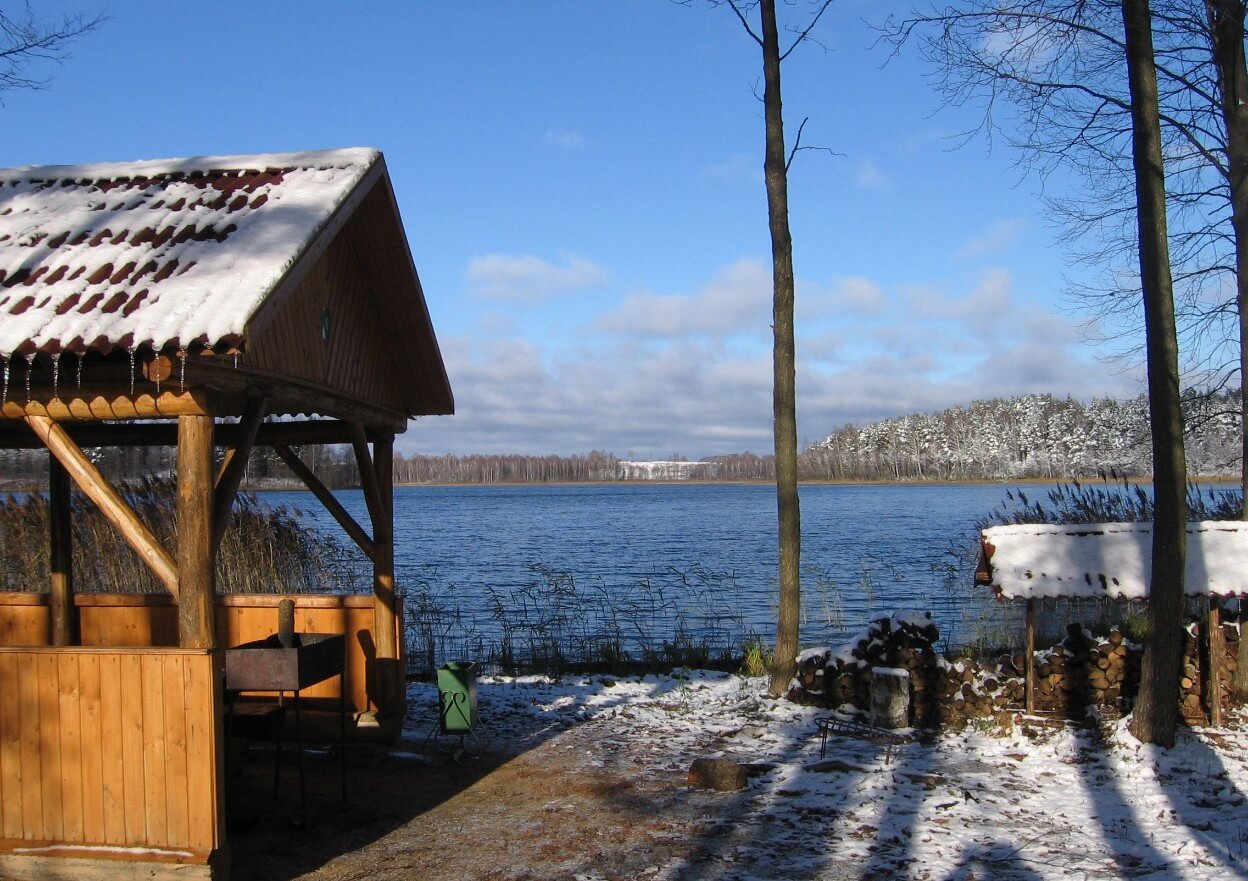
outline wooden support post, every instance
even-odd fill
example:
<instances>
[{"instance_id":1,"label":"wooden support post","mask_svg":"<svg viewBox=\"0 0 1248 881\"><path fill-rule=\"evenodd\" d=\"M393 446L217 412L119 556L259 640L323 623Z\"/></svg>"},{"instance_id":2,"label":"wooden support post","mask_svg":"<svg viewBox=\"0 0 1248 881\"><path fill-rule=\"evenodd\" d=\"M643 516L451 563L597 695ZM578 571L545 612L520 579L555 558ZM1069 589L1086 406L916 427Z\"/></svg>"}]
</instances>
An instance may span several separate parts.
<instances>
[{"instance_id":1,"label":"wooden support post","mask_svg":"<svg viewBox=\"0 0 1248 881\"><path fill-rule=\"evenodd\" d=\"M1224 643L1220 615L1220 599L1215 596L1210 596L1207 624L1208 669L1206 679L1206 699L1210 723L1214 728L1222 724L1221 712L1221 685L1223 678Z\"/></svg>"},{"instance_id":2,"label":"wooden support post","mask_svg":"<svg viewBox=\"0 0 1248 881\"><path fill-rule=\"evenodd\" d=\"M179 645L184 648L214 648L216 643L215 630L215 564L212 541L213 479L213 418L208 416L180 416L177 470L177 499L178 531L177 550L179 585L178 611Z\"/></svg>"},{"instance_id":3,"label":"wooden support post","mask_svg":"<svg viewBox=\"0 0 1248 881\"><path fill-rule=\"evenodd\" d=\"M73 595L71 483L68 472L55 456L49 455L49 484L50 596L52 635L52 644L58 646L70 646L78 643L77 619Z\"/></svg>"},{"instance_id":4,"label":"wooden support post","mask_svg":"<svg viewBox=\"0 0 1248 881\"><path fill-rule=\"evenodd\" d=\"M26 415L25 419L54 457L62 464L78 486L135 551L167 589L177 597L178 591L178 572L173 559L83 452L68 436L63 427L45 415Z\"/></svg>"},{"instance_id":5,"label":"wooden support post","mask_svg":"<svg viewBox=\"0 0 1248 881\"><path fill-rule=\"evenodd\" d=\"M365 531L352 517L330 491L285 443L274 443L273 449L287 466L308 488L316 497L367 557L372 562L375 558L374 542Z\"/></svg>"},{"instance_id":6,"label":"wooden support post","mask_svg":"<svg viewBox=\"0 0 1248 881\"><path fill-rule=\"evenodd\" d=\"M397 647L394 574L392 498L393 476L393 436L375 440L371 456L364 427L356 421L352 426L353 446L373 530L374 556L374 623L373 632L376 654L373 701L380 717L393 717L401 711L403 695L403 680Z\"/></svg>"},{"instance_id":7,"label":"wooden support post","mask_svg":"<svg viewBox=\"0 0 1248 881\"><path fill-rule=\"evenodd\" d=\"M230 513L237 493L246 472L247 463L268 404L267 398L251 398L248 403L240 423L240 435L235 445L227 452L215 485L212 518L213 527L212 544L214 558L229 521Z\"/></svg>"},{"instance_id":8,"label":"wooden support post","mask_svg":"<svg viewBox=\"0 0 1248 881\"><path fill-rule=\"evenodd\" d=\"M1028 599L1026 606L1026 625L1024 670L1025 678L1025 710L1027 714L1034 714L1035 710L1035 622L1034 599Z\"/></svg>"}]
</instances>

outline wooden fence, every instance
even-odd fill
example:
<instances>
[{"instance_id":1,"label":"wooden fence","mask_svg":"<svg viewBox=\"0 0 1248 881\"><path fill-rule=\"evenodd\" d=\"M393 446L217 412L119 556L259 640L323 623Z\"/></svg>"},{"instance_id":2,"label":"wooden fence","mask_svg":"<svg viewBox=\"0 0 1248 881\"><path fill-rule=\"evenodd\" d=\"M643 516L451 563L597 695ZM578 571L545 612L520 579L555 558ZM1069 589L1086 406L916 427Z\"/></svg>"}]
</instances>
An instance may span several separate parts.
<instances>
[{"instance_id":1,"label":"wooden fence","mask_svg":"<svg viewBox=\"0 0 1248 881\"><path fill-rule=\"evenodd\" d=\"M29 863L43 858L120 859L205 867L217 855L223 841L221 691L217 660L212 651L170 648L0 647L0 875L31 878Z\"/></svg>"}]
</instances>

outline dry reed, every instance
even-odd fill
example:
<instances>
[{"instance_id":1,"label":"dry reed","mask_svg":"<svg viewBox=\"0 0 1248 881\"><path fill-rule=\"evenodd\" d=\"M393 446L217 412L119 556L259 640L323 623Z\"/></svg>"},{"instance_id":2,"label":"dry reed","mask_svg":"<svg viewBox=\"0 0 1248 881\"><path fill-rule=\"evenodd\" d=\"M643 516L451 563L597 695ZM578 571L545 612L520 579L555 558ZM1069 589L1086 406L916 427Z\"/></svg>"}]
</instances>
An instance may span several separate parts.
<instances>
[{"instance_id":1,"label":"dry reed","mask_svg":"<svg viewBox=\"0 0 1248 881\"><path fill-rule=\"evenodd\" d=\"M355 588L354 555L332 537L318 532L301 520L299 511L261 505L251 493L239 493L217 556L217 591L224 593L283 593L340 592ZM71 495L73 534L73 568L75 588L79 592L160 593L165 590L138 557L119 536L94 505L78 492ZM47 499L39 493L20 495L10 494L0 500L0 591L45 591L49 578L49 511ZM143 478L120 487L121 494L165 548L177 548L176 483L169 478Z\"/></svg>"}]
</instances>

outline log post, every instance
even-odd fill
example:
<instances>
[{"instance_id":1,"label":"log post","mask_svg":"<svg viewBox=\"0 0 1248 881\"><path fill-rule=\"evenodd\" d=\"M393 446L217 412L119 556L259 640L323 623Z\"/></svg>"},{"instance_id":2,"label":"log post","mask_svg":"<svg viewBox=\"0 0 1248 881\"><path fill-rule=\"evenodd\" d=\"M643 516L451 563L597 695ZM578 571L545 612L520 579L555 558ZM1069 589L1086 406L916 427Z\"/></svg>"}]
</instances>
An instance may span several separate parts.
<instances>
[{"instance_id":1,"label":"log post","mask_svg":"<svg viewBox=\"0 0 1248 881\"><path fill-rule=\"evenodd\" d=\"M1219 598L1215 596L1210 596L1207 624L1208 669L1206 679L1206 697L1210 724L1215 727L1219 727L1222 721L1221 714L1221 684L1223 677L1223 664L1224 650L1220 611Z\"/></svg>"},{"instance_id":2,"label":"log post","mask_svg":"<svg viewBox=\"0 0 1248 881\"><path fill-rule=\"evenodd\" d=\"M377 657L379 709L381 715L402 715L405 693L403 672L400 668L400 654L396 635L397 620L395 602L393 505L393 436L373 443L372 470L377 491L379 515L373 525L374 553L374 633Z\"/></svg>"},{"instance_id":3,"label":"log post","mask_svg":"<svg viewBox=\"0 0 1248 881\"><path fill-rule=\"evenodd\" d=\"M49 485L50 595L52 635L52 644L59 647L78 644L77 618L73 594L71 483L69 473L54 455L49 455Z\"/></svg>"},{"instance_id":4,"label":"log post","mask_svg":"<svg viewBox=\"0 0 1248 881\"><path fill-rule=\"evenodd\" d=\"M1238 616L1239 634L1237 658L1237 666L1232 679L1232 689L1235 696L1241 700L1248 701L1248 599L1241 596L1238 602Z\"/></svg>"},{"instance_id":5,"label":"log post","mask_svg":"<svg viewBox=\"0 0 1248 881\"><path fill-rule=\"evenodd\" d=\"M213 420L211 416L179 416L177 472L177 554L179 590L178 603L179 645L184 648L215 648L215 571L212 538L213 483Z\"/></svg>"},{"instance_id":6,"label":"log post","mask_svg":"<svg viewBox=\"0 0 1248 881\"><path fill-rule=\"evenodd\" d=\"M1025 680L1024 684L1025 698L1025 710L1027 714L1034 714L1035 710L1035 622L1034 599L1028 598L1026 606L1025 646L1024 666Z\"/></svg>"}]
</instances>

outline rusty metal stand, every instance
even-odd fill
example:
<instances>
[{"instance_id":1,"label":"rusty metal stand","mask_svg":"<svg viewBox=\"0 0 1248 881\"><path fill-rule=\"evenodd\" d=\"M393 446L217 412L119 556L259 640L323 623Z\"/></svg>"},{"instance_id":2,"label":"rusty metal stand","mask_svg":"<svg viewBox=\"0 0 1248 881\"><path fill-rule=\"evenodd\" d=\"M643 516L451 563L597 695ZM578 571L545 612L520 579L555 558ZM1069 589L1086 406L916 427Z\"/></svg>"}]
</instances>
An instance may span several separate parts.
<instances>
[{"instance_id":1,"label":"rusty metal stand","mask_svg":"<svg viewBox=\"0 0 1248 881\"><path fill-rule=\"evenodd\" d=\"M821 740L820 759L825 757L828 735L833 734L850 737L874 743L886 745L886 765L890 764L894 747L911 741L912 737L889 730L830 717L819 719L817 725Z\"/></svg>"}]
</instances>

